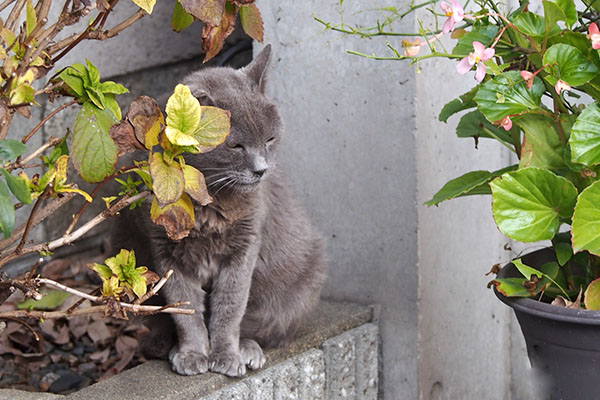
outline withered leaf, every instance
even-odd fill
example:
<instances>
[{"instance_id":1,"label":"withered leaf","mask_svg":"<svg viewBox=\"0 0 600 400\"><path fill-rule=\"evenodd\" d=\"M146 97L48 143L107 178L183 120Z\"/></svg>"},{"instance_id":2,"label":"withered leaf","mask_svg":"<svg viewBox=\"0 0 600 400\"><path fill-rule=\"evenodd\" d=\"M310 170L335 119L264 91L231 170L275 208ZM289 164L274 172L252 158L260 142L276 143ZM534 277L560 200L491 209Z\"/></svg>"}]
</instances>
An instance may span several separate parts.
<instances>
[{"instance_id":1,"label":"withered leaf","mask_svg":"<svg viewBox=\"0 0 600 400\"><path fill-rule=\"evenodd\" d=\"M91 354L90 353L89 359L96 362L101 363L105 363L108 358L110 354L110 348L106 348L102 350L99 350Z\"/></svg>"},{"instance_id":2,"label":"withered leaf","mask_svg":"<svg viewBox=\"0 0 600 400\"><path fill-rule=\"evenodd\" d=\"M226 0L179 0L179 2L186 11L187 12L203 22L214 26L219 25L225 9Z\"/></svg>"},{"instance_id":3,"label":"withered leaf","mask_svg":"<svg viewBox=\"0 0 600 400\"><path fill-rule=\"evenodd\" d=\"M160 207L158 201L154 198L151 208L151 217L154 222L164 227L170 239L177 241L182 239L188 236L190 231L194 227L195 219L193 205L188 195L184 193L177 202L169 204L163 208Z\"/></svg>"},{"instance_id":4,"label":"withered leaf","mask_svg":"<svg viewBox=\"0 0 600 400\"><path fill-rule=\"evenodd\" d=\"M105 322L101 320L96 320L88 325L87 330L88 335L93 342L96 343L102 342L110 338L111 334L110 330Z\"/></svg>"},{"instance_id":5,"label":"withered leaf","mask_svg":"<svg viewBox=\"0 0 600 400\"><path fill-rule=\"evenodd\" d=\"M240 18L242 27L244 31L249 36L253 39L259 42L263 42L264 32L264 28L263 23L262 16L258 8L255 4L250 4L240 8Z\"/></svg>"},{"instance_id":6,"label":"withered leaf","mask_svg":"<svg viewBox=\"0 0 600 400\"><path fill-rule=\"evenodd\" d=\"M222 49L226 38L235 30L236 14L235 6L229 6L225 7L225 11L222 15L222 19L215 24L205 23L202 33L202 49L205 53L204 63L216 56Z\"/></svg>"},{"instance_id":7,"label":"withered leaf","mask_svg":"<svg viewBox=\"0 0 600 400\"><path fill-rule=\"evenodd\" d=\"M135 351L138 346L138 340L130 336L126 335L120 335L116 340L115 346L117 353L121 356L130 351Z\"/></svg>"},{"instance_id":8,"label":"withered leaf","mask_svg":"<svg viewBox=\"0 0 600 400\"><path fill-rule=\"evenodd\" d=\"M119 149L119 157L123 155L128 153L133 152L138 149L144 149L144 147L137 139L134 133L134 129L132 125L126 120L114 125L110 129L110 136Z\"/></svg>"},{"instance_id":9,"label":"withered leaf","mask_svg":"<svg viewBox=\"0 0 600 400\"><path fill-rule=\"evenodd\" d=\"M251 4L255 2L255 0L231 0L232 3L237 5L238 6L243 6Z\"/></svg>"},{"instance_id":10,"label":"withered leaf","mask_svg":"<svg viewBox=\"0 0 600 400\"><path fill-rule=\"evenodd\" d=\"M153 98L146 96L140 96L131 102L126 118L134 128L135 135L138 141L144 145L148 150L158 144L158 137L165 125L164 117L157 102Z\"/></svg>"}]
</instances>

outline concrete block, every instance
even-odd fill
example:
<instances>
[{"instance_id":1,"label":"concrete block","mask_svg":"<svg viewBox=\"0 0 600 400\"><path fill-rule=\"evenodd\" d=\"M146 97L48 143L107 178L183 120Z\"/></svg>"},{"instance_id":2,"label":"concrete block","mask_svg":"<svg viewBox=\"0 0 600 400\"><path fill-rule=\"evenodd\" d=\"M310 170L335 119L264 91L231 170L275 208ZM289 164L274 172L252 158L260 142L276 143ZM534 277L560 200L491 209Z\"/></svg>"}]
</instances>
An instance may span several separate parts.
<instances>
[{"instance_id":1,"label":"concrete block","mask_svg":"<svg viewBox=\"0 0 600 400\"><path fill-rule=\"evenodd\" d=\"M324 356L322 351L317 349L311 349L293 359L299 372L301 385L300 396L301 399L325 399L325 386L326 378L325 373Z\"/></svg>"},{"instance_id":2,"label":"concrete block","mask_svg":"<svg viewBox=\"0 0 600 400\"><path fill-rule=\"evenodd\" d=\"M356 363L355 368L356 390L357 399L372 400L376 400L378 393L378 327L374 324L365 324L349 332L355 337Z\"/></svg>"},{"instance_id":3,"label":"concrete block","mask_svg":"<svg viewBox=\"0 0 600 400\"><path fill-rule=\"evenodd\" d=\"M277 369L277 373L273 375L274 385L274 400L301 400L300 393L301 382L298 368L292 360L287 360L271 368Z\"/></svg>"},{"instance_id":4,"label":"concrete block","mask_svg":"<svg viewBox=\"0 0 600 400\"><path fill-rule=\"evenodd\" d=\"M356 385L355 372L356 358L355 337L349 332L345 333L324 342L323 347L326 376L326 398L330 400L345 399L354 399L356 392Z\"/></svg>"},{"instance_id":5,"label":"concrete block","mask_svg":"<svg viewBox=\"0 0 600 400\"><path fill-rule=\"evenodd\" d=\"M2 389L0 392L0 400L52 400L63 399L64 396L47 393L28 392L26 391L10 389Z\"/></svg>"},{"instance_id":6,"label":"concrete block","mask_svg":"<svg viewBox=\"0 0 600 400\"><path fill-rule=\"evenodd\" d=\"M225 400L249 400L250 398L251 392L248 386L241 381L240 381L226 387L214 394L209 395L209 399L211 399L211 396L218 396L214 399Z\"/></svg>"},{"instance_id":7,"label":"concrete block","mask_svg":"<svg viewBox=\"0 0 600 400\"><path fill-rule=\"evenodd\" d=\"M274 396L274 390L273 375L276 374L277 366L275 366L251 376L250 376L243 381L249 390L249 396L247 400L272 400Z\"/></svg>"}]
</instances>

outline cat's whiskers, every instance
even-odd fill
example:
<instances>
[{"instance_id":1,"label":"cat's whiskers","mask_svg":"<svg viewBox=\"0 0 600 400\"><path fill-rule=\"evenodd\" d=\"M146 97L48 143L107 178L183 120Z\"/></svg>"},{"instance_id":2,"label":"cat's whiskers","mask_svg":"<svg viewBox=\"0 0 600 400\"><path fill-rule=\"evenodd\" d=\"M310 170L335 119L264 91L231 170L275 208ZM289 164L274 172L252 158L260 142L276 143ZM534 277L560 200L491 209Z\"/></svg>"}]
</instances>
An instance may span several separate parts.
<instances>
[{"instance_id":1,"label":"cat's whiskers","mask_svg":"<svg viewBox=\"0 0 600 400\"><path fill-rule=\"evenodd\" d=\"M207 185L207 187L215 186L216 185L231 178L229 175L224 176L212 182L209 182Z\"/></svg>"},{"instance_id":2,"label":"cat's whiskers","mask_svg":"<svg viewBox=\"0 0 600 400\"><path fill-rule=\"evenodd\" d=\"M233 177L227 177L230 179L224 183L213 195L213 197L217 197L215 196L222 190L228 187L234 186L237 182Z\"/></svg>"}]
</instances>

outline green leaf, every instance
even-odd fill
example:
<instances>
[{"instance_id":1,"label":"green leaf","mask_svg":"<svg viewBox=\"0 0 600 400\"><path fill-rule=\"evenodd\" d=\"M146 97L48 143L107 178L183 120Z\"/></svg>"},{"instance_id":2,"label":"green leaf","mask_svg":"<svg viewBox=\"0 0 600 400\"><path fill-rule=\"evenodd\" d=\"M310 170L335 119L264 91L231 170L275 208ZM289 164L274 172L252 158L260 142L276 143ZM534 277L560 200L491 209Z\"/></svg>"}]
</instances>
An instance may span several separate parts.
<instances>
[{"instance_id":1,"label":"green leaf","mask_svg":"<svg viewBox=\"0 0 600 400\"><path fill-rule=\"evenodd\" d=\"M525 278L511 278L497 279L492 282L498 291L508 297L528 297L537 296L543 291L547 290L554 283L558 285L557 281L560 270L557 263L553 262L544 264L539 270L533 268L525 265L519 259L511 261L519 271ZM532 274L540 278L538 281L531 281ZM562 287L558 288L563 291Z\"/></svg>"},{"instance_id":2,"label":"green leaf","mask_svg":"<svg viewBox=\"0 0 600 400\"><path fill-rule=\"evenodd\" d=\"M494 25L482 25L480 26L474 26L470 32L461 37L457 44L454 48L452 52L453 55L462 56L468 56L473 50L473 41L478 41L485 45L486 47L492 43L498 32L498 27Z\"/></svg>"},{"instance_id":3,"label":"green leaf","mask_svg":"<svg viewBox=\"0 0 600 400\"><path fill-rule=\"evenodd\" d=\"M553 245L557 259L560 266L564 266L571 258L573 255L573 249L569 243L559 242Z\"/></svg>"},{"instance_id":4,"label":"green leaf","mask_svg":"<svg viewBox=\"0 0 600 400\"><path fill-rule=\"evenodd\" d=\"M542 272L532 267L526 265L522 263L521 259L516 259L512 261L512 262L520 273L528 280L532 279L534 275L541 279L544 275Z\"/></svg>"},{"instance_id":5,"label":"green leaf","mask_svg":"<svg viewBox=\"0 0 600 400\"><path fill-rule=\"evenodd\" d=\"M84 86L84 80L82 76L77 73L71 68L66 68L59 74L59 78L63 80L79 98L83 97L85 93Z\"/></svg>"},{"instance_id":6,"label":"green leaf","mask_svg":"<svg viewBox=\"0 0 600 400\"><path fill-rule=\"evenodd\" d=\"M546 70L551 74L544 78L553 85L560 79L568 83L572 86L579 86L588 82L594 78L598 72L598 69L594 63L589 61L577 48L567 44L560 43L551 46L544 55L543 60L544 65L550 65Z\"/></svg>"},{"instance_id":7,"label":"green leaf","mask_svg":"<svg viewBox=\"0 0 600 400\"><path fill-rule=\"evenodd\" d=\"M194 133L194 137L198 140L200 146L198 148L202 151L208 151L222 143L223 143L230 132L230 112L217 107L205 106L202 109L202 114L196 130Z\"/></svg>"},{"instance_id":8,"label":"green leaf","mask_svg":"<svg viewBox=\"0 0 600 400\"><path fill-rule=\"evenodd\" d=\"M14 229L15 221L15 212L14 207L12 203L9 191L5 183L0 180L0 228L3 233L5 238L8 238Z\"/></svg>"},{"instance_id":9,"label":"green leaf","mask_svg":"<svg viewBox=\"0 0 600 400\"><path fill-rule=\"evenodd\" d=\"M497 225L504 234L516 240L527 242L532 242L550 239L558 232L561 218L565 219L571 217L577 198L577 190L571 182L547 170L531 167L507 173L495 179L490 183L493 199L493 212Z\"/></svg>"},{"instance_id":10,"label":"green leaf","mask_svg":"<svg viewBox=\"0 0 600 400\"><path fill-rule=\"evenodd\" d=\"M532 110L541 110L541 98L545 90L544 85L540 79L536 78L531 89L528 89L526 84L520 75L518 71L509 71L501 75L496 76L482 85L476 94L475 98L480 110L486 117L491 122L499 121L506 116L520 114Z\"/></svg>"},{"instance_id":11,"label":"green leaf","mask_svg":"<svg viewBox=\"0 0 600 400\"><path fill-rule=\"evenodd\" d=\"M240 19L242 27L245 33L253 39L259 42L263 42L264 30L263 26L263 22L261 14L256 4L251 4L244 6L240 7L239 12Z\"/></svg>"},{"instance_id":12,"label":"green leaf","mask_svg":"<svg viewBox=\"0 0 600 400\"><path fill-rule=\"evenodd\" d=\"M95 271L103 280L109 279L113 274L112 270L108 267L105 265L94 263L91 267L91 269Z\"/></svg>"},{"instance_id":13,"label":"green leaf","mask_svg":"<svg viewBox=\"0 0 600 400\"><path fill-rule=\"evenodd\" d=\"M539 114L528 114L514 120L523 131L524 135L520 163L520 168L531 167L539 167L553 170L565 168L564 158L564 146L560 139L559 133L555 121L548 116Z\"/></svg>"},{"instance_id":14,"label":"green leaf","mask_svg":"<svg viewBox=\"0 0 600 400\"><path fill-rule=\"evenodd\" d=\"M95 106L102 110L104 110L105 106L105 98L104 94L95 87L87 87L86 86L85 91L88 97Z\"/></svg>"},{"instance_id":15,"label":"green leaf","mask_svg":"<svg viewBox=\"0 0 600 400\"><path fill-rule=\"evenodd\" d=\"M33 299L29 299L22 301L17 304L18 309L50 310L55 310L65 302L72 294L59 290L51 290L44 294L43 298L37 301Z\"/></svg>"},{"instance_id":16,"label":"green leaf","mask_svg":"<svg viewBox=\"0 0 600 400\"><path fill-rule=\"evenodd\" d=\"M586 107L577 118L572 128L569 142L571 149L571 161L589 166L600 164L600 135L597 134L600 132L600 105L596 102Z\"/></svg>"},{"instance_id":17,"label":"green leaf","mask_svg":"<svg viewBox=\"0 0 600 400\"><path fill-rule=\"evenodd\" d=\"M513 23L521 32L529 36L532 36L538 38L545 36L546 32L545 22L543 17L534 13L530 12L525 12L516 16Z\"/></svg>"},{"instance_id":18,"label":"green leaf","mask_svg":"<svg viewBox=\"0 0 600 400\"><path fill-rule=\"evenodd\" d=\"M502 294L507 297L530 297L531 293L525 288L525 284L528 280L524 278L497 278L491 282L496 286L496 290Z\"/></svg>"},{"instance_id":19,"label":"green leaf","mask_svg":"<svg viewBox=\"0 0 600 400\"><path fill-rule=\"evenodd\" d=\"M190 14L186 12L178 1L176 1L173 15L171 23L173 30L177 32L181 32L194 22L194 17Z\"/></svg>"},{"instance_id":20,"label":"green leaf","mask_svg":"<svg viewBox=\"0 0 600 400\"><path fill-rule=\"evenodd\" d=\"M10 173L3 168L0 168L0 171L5 178L9 188L16 197L20 201L26 204L31 204L32 202L31 194L28 187L25 179L11 175Z\"/></svg>"},{"instance_id":21,"label":"green leaf","mask_svg":"<svg viewBox=\"0 0 600 400\"><path fill-rule=\"evenodd\" d=\"M451 101L444 106L438 117L439 120L446 123L449 117L459 112L467 109L476 107L477 105L474 101L474 97L480 87L476 86L466 93Z\"/></svg>"},{"instance_id":22,"label":"green leaf","mask_svg":"<svg viewBox=\"0 0 600 400\"><path fill-rule=\"evenodd\" d=\"M111 112L115 117L116 121L120 121L122 119L122 115L120 107L118 103L115 99L114 94L105 94L104 96L104 100L105 108Z\"/></svg>"},{"instance_id":23,"label":"green leaf","mask_svg":"<svg viewBox=\"0 0 600 400\"><path fill-rule=\"evenodd\" d=\"M544 17L546 29L550 30L556 26L558 21L566 21L566 16L562 9L555 3L551 1L547 0L542 2L544 10Z\"/></svg>"},{"instance_id":24,"label":"green leaf","mask_svg":"<svg viewBox=\"0 0 600 400\"><path fill-rule=\"evenodd\" d=\"M493 179L509 171L515 170L518 167L515 165L492 172L486 171L473 171L465 174L448 182L436 193L432 199L423 204L430 206L433 205L438 205L440 202L462 196L470 195L474 189L484 187L487 189L487 193L476 193L479 194L492 194L487 184Z\"/></svg>"},{"instance_id":25,"label":"green leaf","mask_svg":"<svg viewBox=\"0 0 600 400\"><path fill-rule=\"evenodd\" d=\"M585 308L589 310L600 310L600 278L595 280L590 283L585 291L584 296L584 300Z\"/></svg>"},{"instance_id":26,"label":"green leaf","mask_svg":"<svg viewBox=\"0 0 600 400\"><path fill-rule=\"evenodd\" d=\"M141 276L140 275L136 275L132 277L132 289L135 294L139 298L143 297L146 293L147 291L147 287L145 279Z\"/></svg>"},{"instance_id":27,"label":"green leaf","mask_svg":"<svg viewBox=\"0 0 600 400\"><path fill-rule=\"evenodd\" d=\"M120 84L116 83L112 81L106 81L102 83L101 83L99 87L99 90L103 93L120 94L129 93L129 90L127 88Z\"/></svg>"},{"instance_id":28,"label":"green leaf","mask_svg":"<svg viewBox=\"0 0 600 400\"><path fill-rule=\"evenodd\" d=\"M562 11L566 17L565 21L568 28L572 27L578 20L578 16L576 6L574 0L554 0L555 2Z\"/></svg>"},{"instance_id":29,"label":"green leaf","mask_svg":"<svg viewBox=\"0 0 600 400\"><path fill-rule=\"evenodd\" d=\"M508 143L512 143L512 139L509 132L490 123L480 111L476 110L462 116L457 126L456 131L458 137L494 138L484 130L484 128L492 132L495 136Z\"/></svg>"},{"instance_id":30,"label":"green leaf","mask_svg":"<svg viewBox=\"0 0 600 400\"><path fill-rule=\"evenodd\" d=\"M15 105L27 103L35 103L35 89L28 84L24 83L18 86L10 92L10 104Z\"/></svg>"},{"instance_id":31,"label":"green leaf","mask_svg":"<svg viewBox=\"0 0 600 400\"><path fill-rule=\"evenodd\" d=\"M162 208L163 207L179 200L184 190L184 174L180 165L176 162L172 162L170 165L166 163L161 153L152 153L150 163L150 173L152 177L153 191Z\"/></svg>"},{"instance_id":32,"label":"green leaf","mask_svg":"<svg viewBox=\"0 0 600 400\"><path fill-rule=\"evenodd\" d=\"M0 141L0 162L8 161L15 159L19 156L26 150L27 150L27 146L20 141L11 139L4 139Z\"/></svg>"},{"instance_id":33,"label":"green leaf","mask_svg":"<svg viewBox=\"0 0 600 400\"><path fill-rule=\"evenodd\" d=\"M26 15L26 24L27 36L31 35L32 32L35 28L37 24L37 16L35 10L35 8L31 0L27 0Z\"/></svg>"},{"instance_id":34,"label":"green leaf","mask_svg":"<svg viewBox=\"0 0 600 400\"><path fill-rule=\"evenodd\" d=\"M575 208L572 225L572 236L573 250L575 253L585 249L596 255L600 255L600 181L596 181L580 193Z\"/></svg>"},{"instance_id":35,"label":"green leaf","mask_svg":"<svg viewBox=\"0 0 600 400\"><path fill-rule=\"evenodd\" d=\"M86 59L87 70L87 74L89 78L90 83L91 84L87 86L94 87L98 87L100 84L100 74L98 69L90 60Z\"/></svg>"},{"instance_id":36,"label":"green leaf","mask_svg":"<svg viewBox=\"0 0 600 400\"><path fill-rule=\"evenodd\" d=\"M156 0L132 0L133 2L149 14L152 14L154 6L155 6L156 2Z\"/></svg>"},{"instance_id":37,"label":"green leaf","mask_svg":"<svg viewBox=\"0 0 600 400\"><path fill-rule=\"evenodd\" d=\"M73 164L83 179L91 183L100 182L113 173L114 173L117 160L118 148L110 136L109 132L112 125L117 122L112 112L108 110L100 110L91 103L85 102L76 119L71 140L71 149Z\"/></svg>"},{"instance_id":38,"label":"green leaf","mask_svg":"<svg viewBox=\"0 0 600 400\"><path fill-rule=\"evenodd\" d=\"M182 84L178 84L173 93L168 100L166 107L167 117L166 121L168 126L176 129L185 134L192 134L197 130L201 115L201 108L199 102L191 93L190 88Z\"/></svg>"}]
</instances>

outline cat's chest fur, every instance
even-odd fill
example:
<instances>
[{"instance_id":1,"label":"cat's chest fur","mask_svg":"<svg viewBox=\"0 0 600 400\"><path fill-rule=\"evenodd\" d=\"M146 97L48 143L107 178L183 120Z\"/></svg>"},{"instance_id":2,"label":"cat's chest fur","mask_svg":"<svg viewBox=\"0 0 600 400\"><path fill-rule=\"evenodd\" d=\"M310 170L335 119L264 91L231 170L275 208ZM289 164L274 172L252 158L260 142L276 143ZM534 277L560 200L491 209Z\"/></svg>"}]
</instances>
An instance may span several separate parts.
<instances>
[{"instance_id":1,"label":"cat's chest fur","mask_svg":"<svg viewBox=\"0 0 600 400\"><path fill-rule=\"evenodd\" d=\"M209 205L195 207L195 226L190 232L189 236L179 241L172 241L166 238L159 250L165 254L170 254L179 265L182 272L191 278L198 279L204 284L210 282L219 271L219 267L225 259L238 258L244 255L249 246L256 245L259 238L259 229L264 214L261 202L261 190L246 196L234 196L217 199Z\"/></svg>"}]
</instances>

